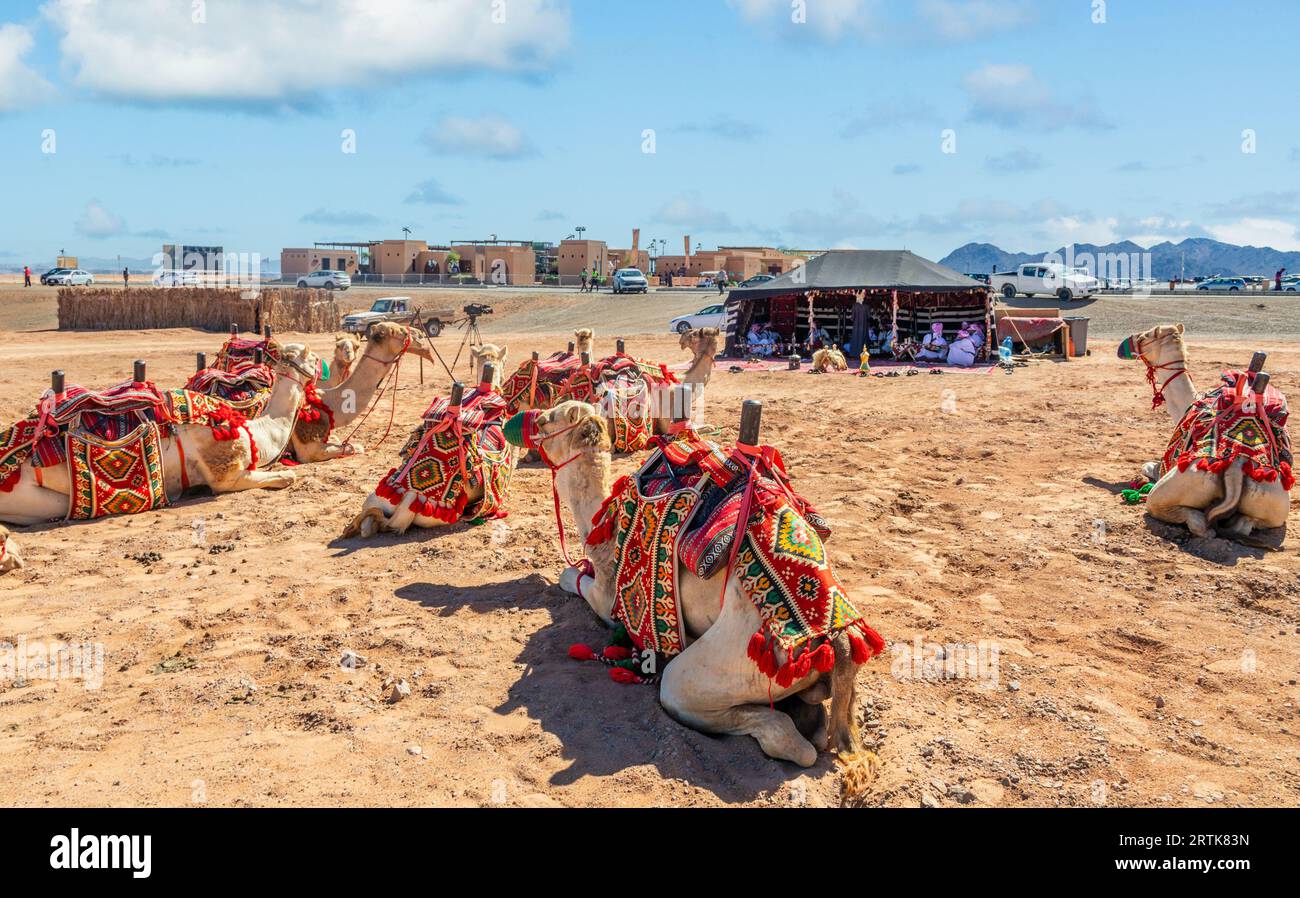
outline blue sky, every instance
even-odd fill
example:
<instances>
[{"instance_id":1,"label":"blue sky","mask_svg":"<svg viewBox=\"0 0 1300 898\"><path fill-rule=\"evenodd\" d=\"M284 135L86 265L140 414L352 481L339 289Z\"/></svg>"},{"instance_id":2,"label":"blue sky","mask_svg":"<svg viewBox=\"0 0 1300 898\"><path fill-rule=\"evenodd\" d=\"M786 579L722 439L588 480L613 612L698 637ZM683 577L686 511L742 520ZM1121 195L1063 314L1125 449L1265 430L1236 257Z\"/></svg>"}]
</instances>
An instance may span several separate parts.
<instances>
[{"instance_id":1,"label":"blue sky","mask_svg":"<svg viewBox=\"0 0 1300 898\"><path fill-rule=\"evenodd\" d=\"M1300 28L1300 4L1283 0L1231 4L1198 0L647 0L10 0L0 7L0 146L5 214L0 217L0 261L49 260L61 248L86 257L150 257L166 238L277 258L281 247L400 236L403 225L430 243L486 237L559 240L584 225L589 236L626 246L633 228L679 252L684 233L703 244L908 248L934 259L973 239L1016 251L1047 250L1072 240L1153 242L1196 236L1300 250L1300 135L1287 42ZM355 133L355 152L345 152L344 130Z\"/></svg>"}]
</instances>

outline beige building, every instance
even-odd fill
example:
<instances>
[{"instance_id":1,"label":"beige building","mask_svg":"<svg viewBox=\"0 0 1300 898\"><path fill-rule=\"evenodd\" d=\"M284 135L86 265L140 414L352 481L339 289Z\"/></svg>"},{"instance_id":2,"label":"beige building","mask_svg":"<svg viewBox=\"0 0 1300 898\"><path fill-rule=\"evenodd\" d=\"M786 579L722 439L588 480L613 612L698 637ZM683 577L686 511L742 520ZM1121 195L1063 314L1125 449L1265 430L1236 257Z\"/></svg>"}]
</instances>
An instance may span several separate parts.
<instances>
[{"instance_id":1,"label":"beige building","mask_svg":"<svg viewBox=\"0 0 1300 898\"><path fill-rule=\"evenodd\" d=\"M430 249L424 241L404 240L387 240L371 243L370 248L370 274L394 275L418 273L422 270L416 265L420 254Z\"/></svg>"},{"instance_id":2,"label":"beige building","mask_svg":"<svg viewBox=\"0 0 1300 898\"><path fill-rule=\"evenodd\" d=\"M560 243L557 254L558 275L562 278L578 278L583 270L593 270L609 275L608 263L610 259L610 253L604 241L588 240L574 240L566 239Z\"/></svg>"},{"instance_id":3,"label":"beige building","mask_svg":"<svg viewBox=\"0 0 1300 898\"><path fill-rule=\"evenodd\" d=\"M768 247L720 247L715 250L695 252L689 256L677 255L666 255L658 257L656 270L662 275L670 270L675 272L685 267L688 276L697 277L706 272L726 271L732 278L742 281L758 274L770 274L777 276L803 264L805 258Z\"/></svg>"},{"instance_id":4,"label":"beige building","mask_svg":"<svg viewBox=\"0 0 1300 898\"><path fill-rule=\"evenodd\" d=\"M343 271L351 275L357 273L359 262L358 254L352 250L305 248L285 248L281 254L281 273L283 277L305 275L318 270L330 270Z\"/></svg>"},{"instance_id":5,"label":"beige building","mask_svg":"<svg viewBox=\"0 0 1300 898\"><path fill-rule=\"evenodd\" d=\"M460 256L460 272L471 275L485 283L516 285L528 285L536 282L536 253L531 244L474 243L453 245L450 249Z\"/></svg>"}]
</instances>

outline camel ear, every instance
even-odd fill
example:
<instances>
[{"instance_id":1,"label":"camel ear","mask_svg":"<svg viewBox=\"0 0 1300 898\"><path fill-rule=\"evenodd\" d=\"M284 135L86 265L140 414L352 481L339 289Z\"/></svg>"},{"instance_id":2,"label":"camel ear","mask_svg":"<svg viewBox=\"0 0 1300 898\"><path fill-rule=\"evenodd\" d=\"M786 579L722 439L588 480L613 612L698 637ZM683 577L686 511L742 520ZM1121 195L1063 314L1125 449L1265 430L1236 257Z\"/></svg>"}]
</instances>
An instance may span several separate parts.
<instances>
[{"instance_id":1,"label":"camel ear","mask_svg":"<svg viewBox=\"0 0 1300 898\"><path fill-rule=\"evenodd\" d=\"M1184 332L1184 323L1177 323L1174 328L1175 333L1182 335Z\"/></svg>"},{"instance_id":2,"label":"camel ear","mask_svg":"<svg viewBox=\"0 0 1300 898\"><path fill-rule=\"evenodd\" d=\"M583 418L583 412L580 406L576 405L572 405L565 410L565 415L569 424L576 424Z\"/></svg>"},{"instance_id":3,"label":"camel ear","mask_svg":"<svg viewBox=\"0 0 1300 898\"><path fill-rule=\"evenodd\" d=\"M508 355L508 347L503 346L500 352L499 360L500 366L504 366L506 362Z\"/></svg>"}]
</instances>

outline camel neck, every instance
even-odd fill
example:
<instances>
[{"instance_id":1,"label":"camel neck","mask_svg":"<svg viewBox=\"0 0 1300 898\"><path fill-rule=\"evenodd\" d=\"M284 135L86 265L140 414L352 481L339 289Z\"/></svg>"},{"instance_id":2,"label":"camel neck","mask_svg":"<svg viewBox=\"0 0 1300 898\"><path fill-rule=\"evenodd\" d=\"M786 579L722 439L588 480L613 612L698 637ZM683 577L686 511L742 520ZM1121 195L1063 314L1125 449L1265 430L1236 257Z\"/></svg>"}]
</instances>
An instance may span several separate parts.
<instances>
[{"instance_id":1,"label":"camel neck","mask_svg":"<svg viewBox=\"0 0 1300 898\"><path fill-rule=\"evenodd\" d=\"M336 428L356 419L368 405L393 363L378 360L367 352L354 365L350 376L339 385L321 392L321 398L332 411Z\"/></svg>"},{"instance_id":2,"label":"camel neck","mask_svg":"<svg viewBox=\"0 0 1300 898\"><path fill-rule=\"evenodd\" d=\"M276 378L276 384L264 415L248 420L249 433L257 446L259 465L266 465L279 458L287 449L298 413L305 398L305 391L298 382L287 377L281 376Z\"/></svg>"},{"instance_id":3,"label":"camel neck","mask_svg":"<svg viewBox=\"0 0 1300 898\"><path fill-rule=\"evenodd\" d=\"M713 369L714 357L701 354L694 358L691 365L683 375L682 382L688 384L698 384L707 386Z\"/></svg>"},{"instance_id":4,"label":"camel neck","mask_svg":"<svg viewBox=\"0 0 1300 898\"><path fill-rule=\"evenodd\" d=\"M1170 354L1169 358L1160 362L1163 367L1154 369L1156 389L1163 387L1166 408L1175 425L1180 422L1197 398L1195 387L1187 368L1186 353L1176 352ZM1181 368L1182 374L1177 373Z\"/></svg>"},{"instance_id":5,"label":"camel neck","mask_svg":"<svg viewBox=\"0 0 1300 898\"><path fill-rule=\"evenodd\" d=\"M559 471L556 480L556 487L561 500L569 508L575 519L581 541L584 546L593 528L592 519L602 507L609 490L608 480L611 457L608 451L603 450L584 454ZM587 546L586 551L597 571L597 579L613 576L613 546L610 541L598 546Z\"/></svg>"}]
</instances>

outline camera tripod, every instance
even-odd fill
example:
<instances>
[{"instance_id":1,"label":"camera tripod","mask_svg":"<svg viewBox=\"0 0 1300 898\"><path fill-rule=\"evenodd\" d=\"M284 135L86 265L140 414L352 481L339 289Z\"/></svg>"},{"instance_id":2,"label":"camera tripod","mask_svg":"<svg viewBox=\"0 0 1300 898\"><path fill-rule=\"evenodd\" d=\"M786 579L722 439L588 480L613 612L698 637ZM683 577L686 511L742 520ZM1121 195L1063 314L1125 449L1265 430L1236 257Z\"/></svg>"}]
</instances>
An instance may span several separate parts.
<instances>
[{"instance_id":1,"label":"camera tripod","mask_svg":"<svg viewBox=\"0 0 1300 898\"><path fill-rule=\"evenodd\" d=\"M467 347L480 346L484 343L478 323L478 314L470 314L459 324L466 330L452 363L449 367L443 356L430 341L430 346L451 379L456 380L455 370L458 366L462 355ZM473 375L472 364L470 374Z\"/></svg>"}]
</instances>

